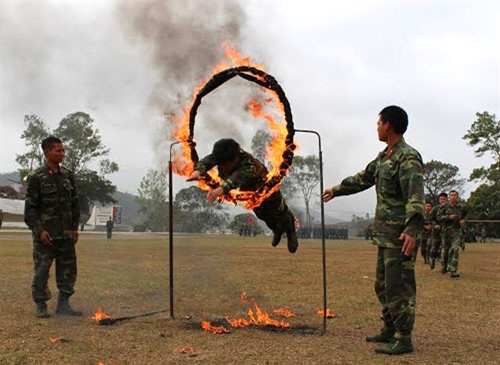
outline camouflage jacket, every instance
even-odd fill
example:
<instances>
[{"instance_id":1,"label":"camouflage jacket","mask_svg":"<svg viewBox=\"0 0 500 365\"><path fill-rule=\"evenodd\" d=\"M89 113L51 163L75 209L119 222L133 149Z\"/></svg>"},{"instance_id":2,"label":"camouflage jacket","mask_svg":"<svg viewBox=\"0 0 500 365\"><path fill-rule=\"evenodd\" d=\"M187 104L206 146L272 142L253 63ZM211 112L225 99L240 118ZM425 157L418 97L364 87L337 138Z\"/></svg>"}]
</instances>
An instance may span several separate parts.
<instances>
[{"instance_id":1,"label":"camouflage jacket","mask_svg":"<svg viewBox=\"0 0 500 365\"><path fill-rule=\"evenodd\" d=\"M201 175L207 175L208 171L217 166L219 176L223 181L221 185L226 195L231 189L239 189L243 191L253 191L262 187L265 183L268 171L265 165L248 153L241 149L240 148L239 156L239 160L236 166L229 171L224 170L221 166L218 166L214 157L211 153L199 161L195 166L195 170L199 171Z\"/></svg>"},{"instance_id":2,"label":"camouflage jacket","mask_svg":"<svg viewBox=\"0 0 500 365\"><path fill-rule=\"evenodd\" d=\"M443 232L451 229L457 233L461 233L461 227L459 223L460 220L465 220L467 216L467 212L464 206L458 203L453 207L449 201L440 207L437 213L437 218L438 222L442 225ZM455 214L458 216L454 220L450 219L450 215Z\"/></svg>"},{"instance_id":3,"label":"camouflage jacket","mask_svg":"<svg viewBox=\"0 0 500 365\"><path fill-rule=\"evenodd\" d=\"M35 239L39 239L40 234L44 229L50 234L53 239L68 239L73 238L73 232L78 229L80 215L80 209L79 200L74 181L73 172L61 166L58 172L51 171L45 163L43 166L34 171L28 176L26 196L25 200L24 221L32 231Z\"/></svg>"},{"instance_id":4,"label":"camouflage jacket","mask_svg":"<svg viewBox=\"0 0 500 365\"><path fill-rule=\"evenodd\" d=\"M350 195L367 189L374 185L376 186L377 202L374 223L374 243L380 246L389 248L402 247L403 241L398 240L402 232L416 238L418 233L422 231L424 220L424 194L422 169L423 165L422 159L419 153L403 139L390 149L386 148L362 171L353 176L345 178L339 185L333 187L334 196Z\"/></svg>"},{"instance_id":5,"label":"camouflage jacket","mask_svg":"<svg viewBox=\"0 0 500 365\"><path fill-rule=\"evenodd\" d=\"M424 228L422 232L422 238L425 239L430 238L433 231L432 228L432 222L431 218L432 210L428 213L424 213ZM431 227L431 229L429 230L425 228L426 226L429 227Z\"/></svg>"},{"instance_id":6,"label":"camouflage jacket","mask_svg":"<svg viewBox=\"0 0 500 365\"><path fill-rule=\"evenodd\" d=\"M432 208L430 215L430 220L432 224L432 238L434 238L439 239L441 236L442 230L441 226L438 230L435 225L441 225L438 221L437 214L439 210L440 206L441 205L437 205Z\"/></svg>"}]
</instances>

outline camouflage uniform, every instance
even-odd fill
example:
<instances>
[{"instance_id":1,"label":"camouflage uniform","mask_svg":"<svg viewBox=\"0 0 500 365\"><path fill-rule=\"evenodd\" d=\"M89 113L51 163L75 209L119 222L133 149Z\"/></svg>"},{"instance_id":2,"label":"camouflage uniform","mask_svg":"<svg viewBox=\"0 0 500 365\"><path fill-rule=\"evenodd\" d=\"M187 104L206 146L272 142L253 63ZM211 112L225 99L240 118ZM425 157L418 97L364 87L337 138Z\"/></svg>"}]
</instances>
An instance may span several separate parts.
<instances>
[{"instance_id":1,"label":"camouflage uniform","mask_svg":"<svg viewBox=\"0 0 500 365\"><path fill-rule=\"evenodd\" d=\"M437 214L437 218L442 227L443 232L442 236L443 246L441 255L442 265L442 273L450 272L453 275L457 273L459 260L459 251L461 247L461 240L462 230L459 221L466 219L467 213L466 208L459 203L453 205L448 201L447 203L440 207ZM450 215L456 214L457 218L453 220L450 219Z\"/></svg>"},{"instance_id":2,"label":"camouflage uniform","mask_svg":"<svg viewBox=\"0 0 500 365\"><path fill-rule=\"evenodd\" d=\"M424 229L423 230L421 234L421 253L425 264L429 264L430 253L432 246L432 237L431 239L432 230L427 230L425 227L426 226L432 225L431 218L431 212L425 214Z\"/></svg>"},{"instance_id":3,"label":"camouflage uniform","mask_svg":"<svg viewBox=\"0 0 500 365\"><path fill-rule=\"evenodd\" d=\"M74 286L77 276L77 265L73 232L78 230L80 214L79 200L75 186L73 173L62 166L58 171L52 171L46 164L30 174L28 178L24 215L25 222L32 231L33 245L34 273L32 283L32 299L37 303L45 302L51 298L51 294L47 285L48 281L50 268L54 259L56 260L56 280L59 291L59 297L68 298L74 293ZM48 232L52 238L52 245L46 245L40 240L40 235L44 230Z\"/></svg>"},{"instance_id":4,"label":"camouflage uniform","mask_svg":"<svg viewBox=\"0 0 500 365\"><path fill-rule=\"evenodd\" d=\"M378 245L378 250L376 272L375 291L382 306L382 316L386 330L394 332L396 338L410 338L414 323L416 296L416 283L414 271L414 262L411 257L406 257L402 252L403 242L398 239L403 232L415 238L422 229L424 221L424 197L422 168L423 164L420 154L403 139L390 149L386 148L362 171L355 175L344 179L340 184L332 188L334 196L339 196L352 194L365 190L374 185L376 186L377 202L374 224L374 232L373 243Z\"/></svg>"},{"instance_id":5,"label":"camouflage uniform","mask_svg":"<svg viewBox=\"0 0 500 365\"><path fill-rule=\"evenodd\" d=\"M238 156L239 161L235 167L229 171L224 170L221 166L218 166L215 158L211 153L199 161L195 166L195 170L199 171L201 175L206 175L213 167L217 166L219 177L224 181L221 185L226 195L231 189L238 189L242 191L254 191L259 189L265 184L268 171L264 165L250 154L241 149ZM295 231L295 226L294 217L287 205L280 191L278 189L257 207L253 210L257 217L265 222L270 229L275 232Z\"/></svg>"},{"instance_id":6,"label":"camouflage uniform","mask_svg":"<svg viewBox=\"0 0 500 365\"><path fill-rule=\"evenodd\" d=\"M440 228L436 228L436 225L438 225L437 213L441 205L436 205L431 211L430 216L430 220L432 224L432 231L431 236L432 246L429 255L431 259L431 267L433 270L433 264L435 260L441 257L441 253L442 239L441 241L442 229Z\"/></svg>"}]
</instances>

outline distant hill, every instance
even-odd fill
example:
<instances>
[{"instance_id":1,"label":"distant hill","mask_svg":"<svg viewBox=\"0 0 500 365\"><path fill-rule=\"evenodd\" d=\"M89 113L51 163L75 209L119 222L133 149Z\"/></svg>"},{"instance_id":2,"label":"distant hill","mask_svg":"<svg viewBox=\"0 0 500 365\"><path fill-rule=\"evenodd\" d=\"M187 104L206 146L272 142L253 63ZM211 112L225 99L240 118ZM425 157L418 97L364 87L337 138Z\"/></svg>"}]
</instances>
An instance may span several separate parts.
<instances>
[{"instance_id":1,"label":"distant hill","mask_svg":"<svg viewBox=\"0 0 500 365\"><path fill-rule=\"evenodd\" d=\"M9 186L15 183L18 183L20 178L20 176L18 172L17 171L15 172L6 173L4 174L0 173L0 186Z\"/></svg>"}]
</instances>

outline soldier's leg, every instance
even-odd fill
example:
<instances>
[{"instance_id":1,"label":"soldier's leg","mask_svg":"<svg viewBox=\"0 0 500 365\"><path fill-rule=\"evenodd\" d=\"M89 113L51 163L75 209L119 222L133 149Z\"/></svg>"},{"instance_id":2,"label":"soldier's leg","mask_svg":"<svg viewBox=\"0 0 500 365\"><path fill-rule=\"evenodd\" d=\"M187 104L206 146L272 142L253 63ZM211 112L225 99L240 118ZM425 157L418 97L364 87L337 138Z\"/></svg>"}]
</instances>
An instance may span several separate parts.
<instances>
[{"instance_id":1,"label":"soldier's leg","mask_svg":"<svg viewBox=\"0 0 500 365\"><path fill-rule=\"evenodd\" d=\"M34 273L31 286L33 300L38 303L44 303L51 299L51 294L47 284L48 283L50 268L55 257L55 251L52 246L45 245L41 242L35 241L33 245L33 251Z\"/></svg>"},{"instance_id":2,"label":"soldier's leg","mask_svg":"<svg viewBox=\"0 0 500 365\"><path fill-rule=\"evenodd\" d=\"M441 249L441 267L442 265L441 273L444 274L449 271L448 270L448 265L450 246L450 239L449 234L443 234L442 238Z\"/></svg>"},{"instance_id":3,"label":"soldier's leg","mask_svg":"<svg viewBox=\"0 0 500 365\"><path fill-rule=\"evenodd\" d=\"M385 269L385 289L386 303L393 321L396 331L393 338L390 343L375 349L376 353L395 355L405 354L413 351L412 340L411 338L414 324L416 301L416 282L414 272L414 262L411 257L407 257L403 255L400 248L385 249L384 259Z\"/></svg>"},{"instance_id":4,"label":"soldier's leg","mask_svg":"<svg viewBox=\"0 0 500 365\"><path fill-rule=\"evenodd\" d=\"M459 275L457 274L458 270L459 258L459 254L461 246L460 237L457 235L453 235L453 237L451 240L451 246L449 250L448 265L448 271L450 272L452 277L458 277Z\"/></svg>"},{"instance_id":5,"label":"soldier's leg","mask_svg":"<svg viewBox=\"0 0 500 365\"><path fill-rule=\"evenodd\" d=\"M74 293L74 286L77 276L77 262L74 242L70 240L59 240L54 242L54 246L57 250L56 263L56 280L59 291L59 297L68 298Z\"/></svg>"},{"instance_id":6,"label":"soldier's leg","mask_svg":"<svg viewBox=\"0 0 500 365\"><path fill-rule=\"evenodd\" d=\"M374 286L375 292L382 308L381 317L384 323L384 326L379 335L371 336L367 337L366 340L372 342L388 342L393 336L396 330L393 318L389 310L386 293L386 272L385 257L387 249L379 246L378 248L376 268L376 277Z\"/></svg>"}]
</instances>

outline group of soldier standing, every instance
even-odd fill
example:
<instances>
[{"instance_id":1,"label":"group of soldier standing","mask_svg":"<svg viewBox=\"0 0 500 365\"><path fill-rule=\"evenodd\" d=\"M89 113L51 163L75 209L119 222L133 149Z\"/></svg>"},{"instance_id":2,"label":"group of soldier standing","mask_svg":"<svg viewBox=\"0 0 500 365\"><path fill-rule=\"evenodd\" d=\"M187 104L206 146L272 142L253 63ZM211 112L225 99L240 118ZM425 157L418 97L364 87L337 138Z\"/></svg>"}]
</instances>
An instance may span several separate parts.
<instances>
[{"instance_id":1,"label":"group of soldier standing","mask_svg":"<svg viewBox=\"0 0 500 365\"><path fill-rule=\"evenodd\" d=\"M439 205L433 206L429 201L425 205L425 218L424 227L419 241L420 244L421 254L424 259L424 264L430 265L430 269L434 270L437 261L441 262L441 273L444 274L450 273L450 277L455 278L461 277L458 272L459 258L459 251L465 249L464 231L467 217L467 212L464 205L459 202L459 195L457 191L451 189L449 195L444 192L439 195ZM414 256L416 259L417 253L415 250Z\"/></svg>"}]
</instances>

